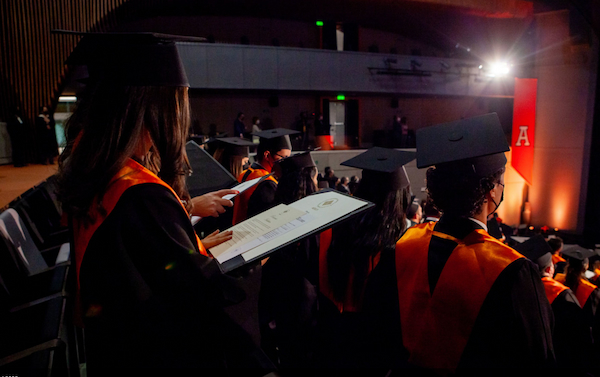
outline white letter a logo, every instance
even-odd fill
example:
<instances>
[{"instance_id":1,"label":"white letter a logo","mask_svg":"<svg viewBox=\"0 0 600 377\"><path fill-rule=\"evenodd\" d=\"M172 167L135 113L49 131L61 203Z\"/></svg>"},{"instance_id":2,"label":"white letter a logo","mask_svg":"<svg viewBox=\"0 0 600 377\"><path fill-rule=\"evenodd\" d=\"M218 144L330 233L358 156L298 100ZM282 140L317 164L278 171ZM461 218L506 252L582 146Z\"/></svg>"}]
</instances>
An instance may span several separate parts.
<instances>
[{"instance_id":1,"label":"white letter a logo","mask_svg":"<svg viewBox=\"0 0 600 377\"><path fill-rule=\"evenodd\" d=\"M524 125L520 126L519 127L519 135L517 140L515 144L517 146L521 146L521 142L524 141L524 146L530 146L530 143L528 139L528 133L527 135L528 126Z\"/></svg>"}]
</instances>

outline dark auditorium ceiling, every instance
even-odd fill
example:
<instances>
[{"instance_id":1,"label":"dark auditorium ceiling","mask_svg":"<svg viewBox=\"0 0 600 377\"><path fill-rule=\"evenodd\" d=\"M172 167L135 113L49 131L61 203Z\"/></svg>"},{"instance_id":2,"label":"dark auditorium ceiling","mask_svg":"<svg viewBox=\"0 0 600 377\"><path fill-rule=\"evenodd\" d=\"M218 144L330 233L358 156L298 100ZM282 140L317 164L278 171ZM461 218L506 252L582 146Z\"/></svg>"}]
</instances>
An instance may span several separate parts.
<instances>
[{"instance_id":1,"label":"dark auditorium ceiling","mask_svg":"<svg viewBox=\"0 0 600 377\"><path fill-rule=\"evenodd\" d=\"M55 103L65 83L65 69L63 63L75 44L75 39L50 36L48 29L57 28L84 31L106 31L126 29L126 24L149 18L176 16L240 16L314 22L318 20L357 24L363 27L395 33L442 50L449 56L460 58L502 58L511 51L517 57L521 49L529 50L527 44L532 42L530 28L534 13L564 9L570 10L571 39L575 43L590 44L592 31L600 35L600 3L596 0L340 0L312 0L292 1L270 0L31 0L3 0L0 4L2 57L0 61L0 119L5 118L9 108L18 103L22 104L28 116L33 118L40 103Z\"/></svg>"},{"instance_id":2,"label":"dark auditorium ceiling","mask_svg":"<svg viewBox=\"0 0 600 377\"><path fill-rule=\"evenodd\" d=\"M587 42L592 29L586 25L591 23L598 32L600 23L599 7L592 4L592 0L537 0L533 1L519 0L317 0L290 1L270 0L232 0L210 1L184 0L156 1L133 0L128 5L134 6L135 1L141 1L145 5L137 9L136 18L149 18L159 16L240 16L285 19L310 22L321 20L355 23L363 27L392 32L446 51L448 55L462 58L477 57L500 57L521 47L520 43L527 43L527 37L534 13L563 9L576 10L574 17L580 17L572 24L581 26L572 30L572 37Z\"/></svg>"}]
</instances>

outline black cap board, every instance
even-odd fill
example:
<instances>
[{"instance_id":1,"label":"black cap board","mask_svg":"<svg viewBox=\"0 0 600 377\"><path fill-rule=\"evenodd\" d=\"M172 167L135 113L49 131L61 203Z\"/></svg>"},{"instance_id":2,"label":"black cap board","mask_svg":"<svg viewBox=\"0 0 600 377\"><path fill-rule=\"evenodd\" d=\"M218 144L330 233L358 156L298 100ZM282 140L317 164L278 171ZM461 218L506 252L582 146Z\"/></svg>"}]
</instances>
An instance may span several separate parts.
<instances>
[{"instance_id":1,"label":"black cap board","mask_svg":"<svg viewBox=\"0 0 600 377\"><path fill-rule=\"evenodd\" d=\"M515 245L513 248L523 255L536 264L540 267L546 267L551 263L552 259L552 249L542 235L535 235L522 243Z\"/></svg>"},{"instance_id":2,"label":"black cap board","mask_svg":"<svg viewBox=\"0 0 600 377\"><path fill-rule=\"evenodd\" d=\"M391 190L398 190L409 186L410 182L405 170L404 165L415 159L415 152L398 150L379 147L373 147L365 152L341 163L341 165L362 169L363 171L363 178L360 184L371 184L384 185Z\"/></svg>"},{"instance_id":3,"label":"black cap board","mask_svg":"<svg viewBox=\"0 0 600 377\"><path fill-rule=\"evenodd\" d=\"M452 169L460 173L470 173L480 177L485 177L491 175L502 168L507 162L504 152L508 151L509 147L500 122L496 113L489 114L418 129L416 133L417 149L417 167L422 168L435 165L436 168Z\"/></svg>"},{"instance_id":4,"label":"black cap board","mask_svg":"<svg viewBox=\"0 0 600 377\"><path fill-rule=\"evenodd\" d=\"M302 169L306 167L312 167L316 166L316 165L310 153L311 152L302 152L277 161L275 162L280 166L282 175L296 171L300 171Z\"/></svg>"},{"instance_id":5,"label":"black cap board","mask_svg":"<svg viewBox=\"0 0 600 377\"><path fill-rule=\"evenodd\" d=\"M258 132L252 133L253 136L259 136L259 144L267 150L278 150L287 149L292 150L291 141L288 135L300 133L297 131L288 129L280 128L275 128L277 129L266 130Z\"/></svg>"},{"instance_id":6,"label":"black cap board","mask_svg":"<svg viewBox=\"0 0 600 377\"><path fill-rule=\"evenodd\" d=\"M579 260L584 260L585 258L589 258L598 254L595 251L588 249L582 247L578 245L564 245L562 252L563 256Z\"/></svg>"},{"instance_id":7,"label":"black cap board","mask_svg":"<svg viewBox=\"0 0 600 377\"><path fill-rule=\"evenodd\" d=\"M186 150L189 162L192 169L192 174L187 177L187 186L191 197L202 195L214 191L226 188L230 188L238 183L235 177L218 162L206 151L193 141L188 141L186 145Z\"/></svg>"},{"instance_id":8,"label":"black cap board","mask_svg":"<svg viewBox=\"0 0 600 377\"><path fill-rule=\"evenodd\" d=\"M146 32L140 33L89 33L62 31L54 31L54 33L79 35L83 36L66 62L69 65L81 65L87 67L90 79L104 81L108 80L114 84L128 86L178 86L190 87L175 41L191 41L200 42L206 40L203 38L172 35Z\"/></svg>"},{"instance_id":9,"label":"black cap board","mask_svg":"<svg viewBox=\"0 0 600 377\"><path fill-rule=\"evenodd\" d=\"M216 142L217 148L224 148L230 156L238 156L249 157L249 147L256 145L252 142L243 138L235 137L226 137L224 138L216 138L211 140Z\"/></svg>"}]
</instances>

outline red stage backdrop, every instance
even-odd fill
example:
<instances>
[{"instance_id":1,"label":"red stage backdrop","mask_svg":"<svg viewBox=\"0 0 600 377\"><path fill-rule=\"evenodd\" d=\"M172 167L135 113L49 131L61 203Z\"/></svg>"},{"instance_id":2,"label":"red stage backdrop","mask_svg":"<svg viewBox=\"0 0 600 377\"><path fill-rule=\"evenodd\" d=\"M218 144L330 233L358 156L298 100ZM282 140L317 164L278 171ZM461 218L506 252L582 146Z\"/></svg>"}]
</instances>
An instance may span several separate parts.
<instances>
[{"instance_id":1,"label":"red stage backdrop","mask_svg":"<svg viewBox=\"0 0 600 377\"><path fill-rule=\"evenodd\" d=\"M514 102L513 117L512 142L512 165L522 177L526 180L528 184L532 184L532 178L534 151L535 125L536 113L537 79L525 79L515 78Z\"/></svg>"}]
</instances>

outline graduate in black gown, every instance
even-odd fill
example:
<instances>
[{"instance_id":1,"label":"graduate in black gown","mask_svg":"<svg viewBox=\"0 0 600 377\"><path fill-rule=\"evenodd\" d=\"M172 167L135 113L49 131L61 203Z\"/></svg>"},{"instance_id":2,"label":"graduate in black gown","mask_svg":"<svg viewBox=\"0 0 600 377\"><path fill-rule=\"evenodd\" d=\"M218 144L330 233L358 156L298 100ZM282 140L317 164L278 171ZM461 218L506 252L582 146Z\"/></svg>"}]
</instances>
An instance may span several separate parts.
<instances>
[{"instance_id":1,"label":"graduate in black gown","mask_svg":"<svg viewBox=\"0 0 600 377\"><path fill-rule=\"evenodd\" d=\"M259 299L259 317L262 347L265 351L284 373L305 375L307 368L314 368L314 358L315 324L317 305L317 291L318 235L313 235L274 253L262 267L262 278ZM317 166L308 151L278 161L274 166L280 177L275 196L274 204L288 204L317 192Z\"/></svg>"},{"instance_id":2,"label":"graduate in black gown","mask_svg":"<svg viewBox=\"0 0 600 377\"><path fill-rule=\"evenodd\" d=\"M427 190L434 204L443 214L439 222L421 224L409 229L398 242L393 256L383 254L365 295L365 305L369 304L372 310L382 313L381 321L396 319L382 327L381 340L395 347L400 342L406 353L398 353L398 358L407 355L407 360L393 360L398 365L407 362L412 366L443 374L467 374L475 368L485 368L489 371L504 368L539 368L555 365L552 337L553 315L535 265L518 253L490 236L486 230L486 217L494 212L503 200L505 153L509 148L497 115L489 114L482 116L422 129L417 133L417 167L436 166L427 172Z\"/></svg>"},{"instance_id":3,"label":"graduate in black gown","mask_svg":"<svg viewBox=\"0 0 600 377\"><path fill-rule=\"evenodd\" d=\"M190 215L205 216L217 215L233 203L220 197L236 192L230 189L190 199L184 180L189 170L185 149L185 143L189 125L188 82L175 45L168 37L146 34L86 34L67 63L87 65L90 76L87 89L67 126L67 147L60 160L59 194L64 210L72 219L74 262L77 273L77 293L76 312L79 322L85 326L87 375L107 375L135 369L161 370L188 369L225 376L232 367L256 368L258 376L268 373L256 361L260 354L247 335L224 314L223 305L244 299L231 278L224 275L205 249L225 239L200 241L191 225Z\"/></svg>"},{"instance_id":4,"label":"graduate in black gown","mask_svg":"<svg viewBox=\"0 0 600 377\"><path fill-rule=\"evenodd\" d=\"M565 268L565 273L560 274L556 274L555 279L567 286L573 291L583 309L584 323L591 332L594 342L591 359L595 375L600 374L600 368L596 360L600 355L600 289L596 285L589 282L585 275L589 265L589 259L597 254L593 251L576 245L570 245L564 247L562 252L567 261Z\"/></svg>"},{"instance_id":5,"label":"graduate in black gown","mask_svg":"<svg viewBox=\"0 0 600 377\"><path fill-rule=\"evenodd\" d=\"M589 327L586 323L583 311L573 291L563 284L553 279L554 273L554 265L551 254L552 250L542 235L537 235L524 242L516 245L515 249L521 253L537 265L540 271L541 279L545 289L546 295L554 313L555 323L553 334L553 340L558 368L569 368L571 372L583 375L590 370L591 364L592 339Z\"/></svg>"},{"instance_id":6,"label":"graduate in black gown","mask_svg":"<svg viewBox=\"0 0 600 377\"><path fill-rule=\"evenodd\" d=\"M259 136L260 140L257 156L263 156L259 163L266 164L271 164L270 171L273 172L274 164L278 161L291 155L292 147L289 135L297 133L296 131L279 128L278 129L268 130L255 133L252 135ZM252 193L248 200L247 219L272 207L278 203L275 198L278 182L274 179L267 179L258 184ZM251 166L256 169L255 164ZM248 178L252 177L251 173Z\"/></svg>"},{"instance_id":7,"label":"graduate in black gown","mask_svg":"<svg viewBox=\"0 0 600 377\"><path fill-rule=\"evenodd\" d=\"M243 167L247 166L249 158L249 147L254 145L252 142L238 137L226 137L222 138L213 138L209 144L217 147L212 157L235 178L243 171ZM221 231L228 229L233 225L233 207L228 207L225 212L216 217L210 217L201 219L195 228L206 234L217 234ZM206 169L214 169L219 167L207 166ZM199 174L205 174L203 171ZM231 186L226 187L231 188Z\"/></svg>"},{"instance_id":8,"label":"graduate in black gown","mask_svg":"<svg viewBox=\"0 0 600 377\"><path fill-rule=\"evenodd\" d=\"M290 156L292 147L289 135L297 133L297 131L279 128L253 133L253 136L257 136L260 140L255 158L255 162L249 167L238 175L237 178L240 183L248 181L268 175L272 173L274 165L277 161ZM277 184L277 178L272 175L263 181L245 191L236 198L233 219L234 224L241 222L273 206Z\"/></svg>"},{"instance_id":9,"label":"graduate in black gown","mask_svg":"<svg viewBox=\"0 0 600 377\"><path fill-rule=\"evenodd\" d=\"M322 233L320 239L319 266L319 339L318 345L319 367L347 372L359 370L364 375L385 375L386 370L382 358L388 353L394 351L381 342L370 329L380 320L379 313L372 313L364 310L363 305L364 290L370 279L370 273L379 263L381 255L394 249L395 244L405 230L405 212L410 202L410 183L403 165L415 159L415 153L375 147L341 164L362 169L362 177L355 196L372 202L376 205L363 214Z\"/></svg>"}]
</instances>

